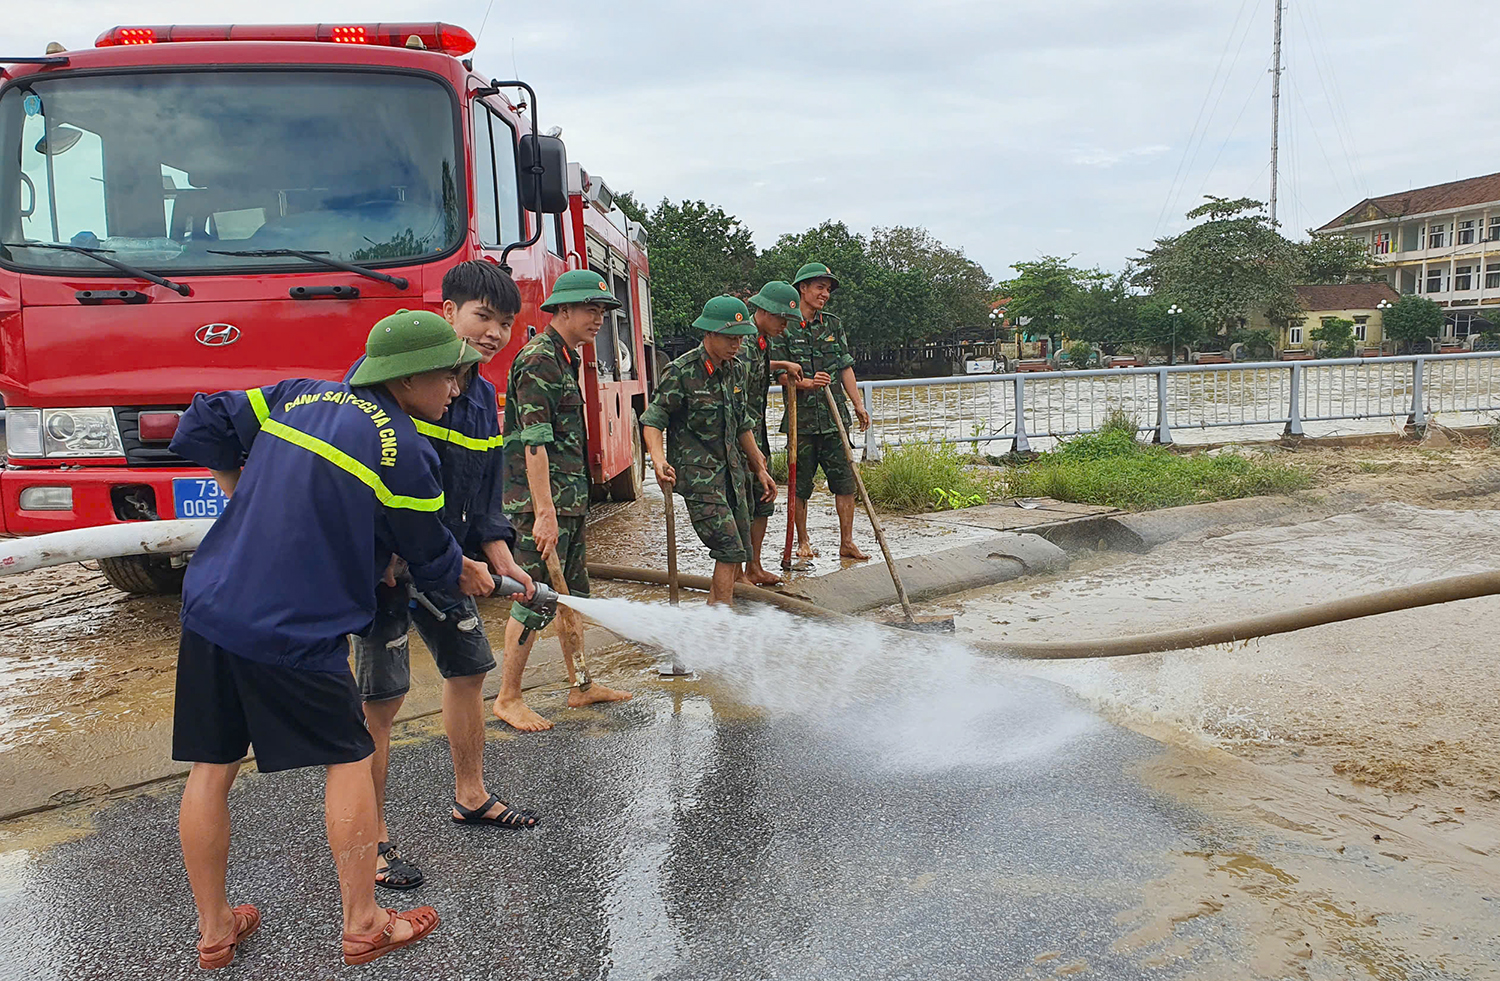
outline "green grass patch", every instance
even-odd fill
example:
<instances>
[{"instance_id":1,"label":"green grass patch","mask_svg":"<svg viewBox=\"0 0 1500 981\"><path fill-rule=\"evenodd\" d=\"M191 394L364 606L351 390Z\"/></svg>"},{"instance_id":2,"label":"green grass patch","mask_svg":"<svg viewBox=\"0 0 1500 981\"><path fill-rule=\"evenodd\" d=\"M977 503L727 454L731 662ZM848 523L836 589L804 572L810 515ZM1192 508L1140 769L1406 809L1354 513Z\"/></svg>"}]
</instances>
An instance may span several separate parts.
<instances>
[{"instance_id":1,"label":"green grass patch","mask_svg":"<svg viewBox=\"0 0 1500 981\"><path fill-rule=\"evenodd\" d=\"M886 448L881 462L862 465L861 469L872 503L883 510L909 513L960 508L986 503L997 493L997 482L966 465L967 458L952 447L909 444Z\"/></svg>"},{"instance_id":2,"label":"green grass patch","mask_svg":"<svg viewBox=\"0 0 1500 981\"><path fill-rule=\"evenodd\" d=\"M789 473L787 452L782 450L772 452L767 462L768 469L773 479L780 485L785 485Z\"/></svg>"},{"instance_id":3,"label":"green grass patch","mask_svg":"<svg viewBox=\"0 0 1500 981\"><path fill-rule=\"evenodd\" d=\"M1071 439L1029 463L1011 469L1003 480L1008 494L1018 497L1048 497L1063 501L1103 505L1132 510L1144 510L1296 490L1309 486L1310 476L1297 468L1262 455L1254 457L1230 453L1215 455L1179 455L1166 448L1137 442L1133 423L1125 420L1108 424L1100 431Z\"/></svg>"}]
</instances>

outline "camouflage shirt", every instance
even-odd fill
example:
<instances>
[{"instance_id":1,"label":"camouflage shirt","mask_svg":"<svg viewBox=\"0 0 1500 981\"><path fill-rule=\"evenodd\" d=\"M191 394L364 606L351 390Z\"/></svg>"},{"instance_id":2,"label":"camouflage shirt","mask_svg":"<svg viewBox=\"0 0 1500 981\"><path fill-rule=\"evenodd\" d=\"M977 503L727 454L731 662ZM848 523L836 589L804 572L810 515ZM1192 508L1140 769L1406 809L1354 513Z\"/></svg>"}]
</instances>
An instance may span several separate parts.
<instances>
[{"instance_id":1,"label":"camouflage shirt","mask_svg":"<svg viewBox=\"0 0 1500 981\"><path fill-rule=\"evenodd\" d=\"M766 417L769 387L774 383L770 369L772 340L758 333L755 337L746 339L737 358L737 362L741 369L748 410L757 444L765 456L770 456Z\"/></svg>"},{"instance_id":2,"label":"camouflage shirt","mask_svg":"<svg viewBox=\"0 0 1500 981\"><path fill-rule=\"evenodd\" d=\"M547 449L551 492L558 517L583 516L588 508L590 488L583 395L577 379L579 354L568 349L562 337L551 326L528 341L514 359L508 377L503 432L505 444L516 449L504 454L503 510L508 513L534 512L526 471L526 461L531 445Z\"/></svg>"},{"instance_id":3,"label":"camouflage shirt","mask_svg":"<svg viewBox=\"0 0 1500 981\"><path fill-rule=\"evenodd\" d=\"M846 429L851 425L846 395L839 380L839 372L854 365L844 330L838 318L830 314L820 313L812 320L793 325L770 346L770 360L798 362L802 367L805 377L811 379L819 370L827 373L834 379L830 386ZM838 429L829 410L825 396L820 389L798 390L798 433L816 434L837 433ZM784 410L779 432L787 433L789 428L788 415Z\"/></svg>"},{"instance_id":4,"label":"camouflage shirt","mask_svg":"<svg viewBox=\"0 0 1500 981\"><path fill-rule=\"evenodd\" d=\"M643 425L662 430L666 435L668 461L677 475L675 491L688 499L716 502L727 501L729 487L743 495L750 469L738 441L740 434L753 430L753 419L748 412L742 365L736 360L720 368L714 367L705 349L701 345L671 363L659 378L654 397L641 419Z\"/></svg>"}]
</instances>

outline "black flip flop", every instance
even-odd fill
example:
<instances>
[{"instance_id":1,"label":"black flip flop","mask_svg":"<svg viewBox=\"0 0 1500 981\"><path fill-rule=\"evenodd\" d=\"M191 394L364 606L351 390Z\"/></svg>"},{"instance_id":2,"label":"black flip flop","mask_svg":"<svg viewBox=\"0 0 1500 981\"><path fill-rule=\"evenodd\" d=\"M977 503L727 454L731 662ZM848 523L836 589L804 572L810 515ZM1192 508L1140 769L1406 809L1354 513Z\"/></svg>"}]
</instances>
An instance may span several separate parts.
<instances>
[{"instance_id":1,"label":"black flip flop","mask_svg":"<svg viewBox=\"0 0 1500 981\"><path fill-rule=\"evenodd\" d=\"M531 810L517 810L503 804L496 795L491 794L483 804L473 809L466 808L455 800L454 807L462 817L450 817L453 823L467 825L495 826L509 830L527 830L535 827L540 820ZM495 804L502 804L503 811L491 818L485 815Z\"/></svg>"},{"instance_id":2,"label":"black flip flop","mask_svg":"<svg viewBox=\"0 0 1500 981\"><path fill-rule=\"evenodd\" d=\"M425 880L423 873L413 864L403 858L394 844L387 842L383 842L378 844L378 852L386 861L387 865L385 869L377 869L375 885L394 890L403 891L414 889L422 885ZM379 878L383 874L385 878Z\"/></svg>"}]
</instances>

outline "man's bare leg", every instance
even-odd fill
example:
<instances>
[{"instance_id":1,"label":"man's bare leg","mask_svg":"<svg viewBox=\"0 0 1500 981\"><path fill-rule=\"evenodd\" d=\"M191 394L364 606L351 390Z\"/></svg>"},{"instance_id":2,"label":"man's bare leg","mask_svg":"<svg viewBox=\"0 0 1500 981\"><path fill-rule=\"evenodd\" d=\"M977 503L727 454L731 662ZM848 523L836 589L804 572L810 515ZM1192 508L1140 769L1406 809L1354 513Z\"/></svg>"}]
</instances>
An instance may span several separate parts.
<instances>
[{"instance_id":1,"label":"man's bare leg","mask_svg":"<svg viewBox=\"0 0 1500 981\"><path fill-rule=\"evenodd\" d=\"M365 936L382 931L390 920L389 914L375 902L375 869L377 854L377 821L375 792L370 758L357 762L327 766L325 794L325 820L328 839L338 873L343 910L343 930L346 935ZM392 942L399 942L412 937L413 929L409 922L397 918L392 925Z\"/></svg>"},{"instance_id":2,"label":"man's bare leg","mask_svg":"<svg viewBox=\"0 0 1500 981\"><path fill-rule=\"evenodd\" d=\"M750 559L739 579L758 585L776 585L781 583L781 578L765 569L761 562L762 549L768 526L768 517L755 517L752 522L752 549Z\"/></svg>"},{"instance_id":3,"label":"man's bare leg","mask_svg":"<svg viewBox=\"0 0 1500 981\"><path fill-rule=\"evenodd\" d=\"M807 526L807 500L795 495L793 509L798 542L797 556L801 558L812 558L818 556L819 552L811 544Z\"/></svg>"},{"instance_id":4,"label":"man's bare leg","mask_svg":"<svg viewBox=\"0 0 1500 981\"><path fill-rule=\"evenodd\" d=\"M449 743L455 778L455 800L469 810L482 806L490 796L485 786L483 756L485 737L483 707L483 685L486 674L445 679L443 689L442 720ZM483 816L494 818L504 812L505 804L496 802ZM452 816L457 819L463 816L454 808ZM377 778L376 787L378 797L382 786Z\"/></svg>"},{"instance_id":5,"label":"man's bare leg","mask_svg":"<svg viewBox=\"0 0 1500 981\"><path fill-rule=\"evenodd\" d=\"M871 557L859 549L853 539L853 524L855 509L855 498L853 494L835 495L835 503L840 529L840 557L867 561Z\"/></svg>"},{"instance_id":6,"label":"man's bare leg","mask_svg":"<svg viewBox=\"0 0 1500 981\"><path fill-rule=\"evenodd\" d=\"M733 605L733 587L740 570L740 564L716 561L712 577L710 594L707 601L708 605Z\"/></svg>"},{"instance_id":7,"label":"man's bare leg","mask_svg":"<svg viewBox=\"0 0 1500 981\"><path fill-rule=\"evenodd\" d=\"M521 731L542 731L552 728L552 723L535 712L522 700L521 681L536 635L533 631L523 644L520 637L526 627L513 618L508 618L506 625L500 690L492 706L494 716Z\"/></svg>"},{"instance_id":8,"label":"man's bare leg","mask_svg":"<svg viewBox=\"0 0 1500 981\"><path fill-rule=\"evenodd\" d=\"M577 656L583 639L581 628L577 637L570 631L560 632L560 642L569 678L570 686L567 702L568 707L575 708L602 702L613 702L629 700L634 696L630 693L609 688L596 681L592 683L587 691L581 691L578 687Z\"/></svg>"},{"instance_id":9,"label":"man's bare leg","mask_svg":"<svg viewBox=\"0 0 1500 981\"><path fill-rule=\"evenodd\" d=\"M227 797L240 765L194 763L184 790L179 813L179 834L184 861L198 914L199 949L209 949L234 941L236 924L226 893L227 862L230 839L230 823Z\"/></svg>"},{"instance_id":10,"label":"man's bare leg","mask_svg":"<svg viewBox=\"0 0 1500 981\"><path fill-rule=\"evenodd\" d=\"M377 816L377 842L386 842L390 840L384 814L390 752L391 731L397 714L404 701L405 694L392 698L364 702L364 712L368 729L376 746L371 761L371 765ZM383 856L377 856L377 874L384 871L387 864Z\"/></svg>"}]
</instances>

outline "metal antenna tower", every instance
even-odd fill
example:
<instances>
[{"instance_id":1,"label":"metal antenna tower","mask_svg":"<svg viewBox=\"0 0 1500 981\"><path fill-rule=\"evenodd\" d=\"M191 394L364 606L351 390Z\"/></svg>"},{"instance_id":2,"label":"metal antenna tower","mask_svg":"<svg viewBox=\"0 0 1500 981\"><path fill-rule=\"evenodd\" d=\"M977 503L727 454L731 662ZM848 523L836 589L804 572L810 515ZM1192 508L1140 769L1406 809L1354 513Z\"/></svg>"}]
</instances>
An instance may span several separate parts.
<instances>
[{"instance_id":1,"label":"metal antenna tower","mask_svg":"<svg viewBox=\"0 0 1500 981\"><path fill-rule=\"evenodd\" d=\"M1272 75L1272 125L1269 212L1270 221L1273 229L1277 223L1278 169L1279 120L1279 102L1280 76L1282 72L1281 50L1282 46L1282 19L1284 0L1276 0L1274 24L1274 45Z\"/></svg>"}]
</instances>

